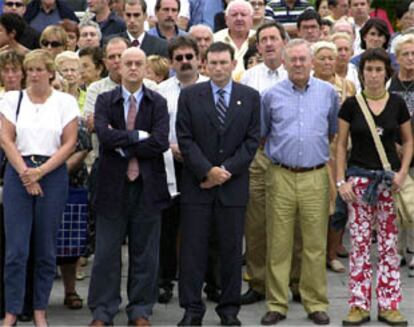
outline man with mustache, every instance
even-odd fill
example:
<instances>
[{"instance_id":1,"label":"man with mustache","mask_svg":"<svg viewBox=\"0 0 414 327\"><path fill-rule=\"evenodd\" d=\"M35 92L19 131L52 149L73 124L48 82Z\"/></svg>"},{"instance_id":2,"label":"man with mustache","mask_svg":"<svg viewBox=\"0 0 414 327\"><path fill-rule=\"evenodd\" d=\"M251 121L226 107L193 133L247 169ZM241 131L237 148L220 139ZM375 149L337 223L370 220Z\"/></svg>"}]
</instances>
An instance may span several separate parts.
<instances>
[{"instance_id":1,"label":"man with mustache","mask_svg":"<svg viewBox=\"0 0 414 327\"><path fill-rule=\"evenodd\" d=\"M183 36L178 36L171 41L169 45L169 58L171 63L171 67L176 73L176 75L161 83L158 90L161 95L167 99L168 110L170 118L170 133L169 137L170 145L170 150L164 154L167 173L167 180L172 201L170 207L163 211L162 216L161 248L160 257L160 280L159 284L160 290L159 303L168 303L172 297L172 292L174 284L172 283L176 276L177 266L177 260L176 245L178 233L179 217L179 194L178 179L181 174L182 164L183 160L177 142L175 127L178 99L181 89L196 83L205 81L209 78L199 74L198 70L199 58L199 49L195 40L189 37Z\"/></svg>"},{"instance_id":2,"label":"man with mustache","mask_svg":"<svg viewBox=\"0 0 414 327\"><path fill-rule=\"evenodd\" d=\"M177 24L178 16L180 9L180 0L157 0L155 6L155 13L157 18L157 22L155 26L148 31L148 34L164 39L168 41L177 36L182 35L186 35L187 33L179 28Z\"/></svg>"}]
</instances>

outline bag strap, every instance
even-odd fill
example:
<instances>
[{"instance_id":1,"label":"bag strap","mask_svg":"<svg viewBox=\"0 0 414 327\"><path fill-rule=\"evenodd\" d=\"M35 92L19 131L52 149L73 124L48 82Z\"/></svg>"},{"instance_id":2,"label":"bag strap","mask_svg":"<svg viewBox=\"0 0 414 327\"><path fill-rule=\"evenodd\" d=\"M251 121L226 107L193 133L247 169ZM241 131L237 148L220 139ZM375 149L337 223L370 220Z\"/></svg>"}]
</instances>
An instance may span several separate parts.
<instances>
[{"instance_id":1,"label":"bag strap","mask_svg":"<svg viewBox=\"0 0 414 327\"><path fill-rule=\"evenodd\" d=\"M375 126L376 126L372 116L363 97L361 93L360 93L356 95L356 98L361 109L363 113L370 130L372 136L375 144L376 149L379 155L384 170L390 171L391 170L391 166L389 162L383 145Z\"/></svg>"},{"instance_id":2,"label":"bag strap","mask_svg":"<svg viewBox=\"0 0 414 327\"><path fill-rule=\"evenodd\" d=\"M17 122L17 121L20 111L21 104L23 96L23 92L21 89L19 92L19 96L17 105L16 116L16 124Z\"/></svg>"}]
</instances>

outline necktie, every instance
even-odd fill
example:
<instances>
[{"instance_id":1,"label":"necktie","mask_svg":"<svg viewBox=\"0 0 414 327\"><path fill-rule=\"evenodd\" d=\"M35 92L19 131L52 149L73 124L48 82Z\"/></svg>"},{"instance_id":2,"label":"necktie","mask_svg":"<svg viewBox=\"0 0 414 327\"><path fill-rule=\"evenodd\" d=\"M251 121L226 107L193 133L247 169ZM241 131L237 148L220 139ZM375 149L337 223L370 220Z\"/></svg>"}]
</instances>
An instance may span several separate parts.
<instances>
[{"instance_id":1,"label":"necktie","mask_svg":"<svg viewBox=\"0 0 414 327\"><path fill-rule=\"evenodd\" d=\"M140 43L137 39L134 39L131 44L132 44L133 47L137 47L141 44Z\"/></svg>"},{"instance_id":2,"label":"necktie","mask_svg":"<svg viewBox=\"0 0 414 327\"><path fill-rule=\"evenodd\" d=\"M225 92L223 89L219 89L217 93L218 93L218 99L216 105L217 115L219 120L222 127L225 125L226 114L227 112L227 108L224 97Z\"/></svg>"},{"instance_id":3,"label":"necktie","mask_svg":"<svg viewBox=\"0 0 414 327\"><path fill-rule=\"evenodd\" d=\"M135 97L131 94L129 98L129 106L127 116L127 129L129 130L133 130L135 126L135 122L137 114L137 106ZM130 181L134 181L139 175L139 166L137 158L136 159L135 157L130 159L128 165L127 176Z\"/></svg>"}]
</instances>

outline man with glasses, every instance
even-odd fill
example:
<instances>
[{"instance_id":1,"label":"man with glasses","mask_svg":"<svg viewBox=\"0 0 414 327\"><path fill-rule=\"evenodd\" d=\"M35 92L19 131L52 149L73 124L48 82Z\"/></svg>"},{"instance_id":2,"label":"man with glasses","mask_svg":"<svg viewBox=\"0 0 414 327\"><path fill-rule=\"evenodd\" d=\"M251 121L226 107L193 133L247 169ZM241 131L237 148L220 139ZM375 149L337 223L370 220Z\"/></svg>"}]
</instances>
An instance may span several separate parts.
<instances>
[{"instance_id":1,"label":"man with glasses","mask_svg":"<svg viewBox=\"0 0 414 327\"><path fill-rule=\"evenodd\" d=\"M162 218L161 244L160 261L160 291L159 302L164 303L168 303L172 297L173 283L176 277L177 269L177 262L176 247L178 236L180 202L179 193L179 183L183 162L182 156L178 146L175 128L178 100L181 90L196 83L205 81L209 78L199 74L198 70L199 54L199 50L195 41L191 38L184 36L178 36L171 41L169 45L169 58L171 63L171 67L177 74L158 85L158 91L167 101L170 120L170 133L169 137L170 147L170 151L166 152L164 156L166 162L168 186L172 200L170 207L163 211Z\"/></svg>"},{"instance_id":2,"label":"man with glasses","mask_svg":"<svg viewBox=\"0 0 414 327\"><path fill-rule=\"evenodd\" d=\"M27 23L40 33L49 25L57 25L61 20L66 19L71 20L75 22L80 22L73 10L67 5L66 1L60 0L33 0L27 5L27 9L24 15L24 17Z\"/></svg>"},{"instance_id":3,"label":"man with glasses","mask_svg":"<svg viewBox=\"0 0 414 327\"><path fill-rule=\"evenodd\" d=\"M144 51L147 56L155 54L160 55L164 57L168 57L168 43L164 40L149 34L144 31L144 24L147 18L147 5L145 0L125 0L123 17L126 24L127 30L124 32L117 35L130 40L131 46L138 47Z\"/></svg>"},{"instance_id":4,"label":"man with glasses","mask_svg":"<svg viewBox=\"0 0 414 327\"><path fill-rule=\"evenodd\" d=\"M28 49L32 50L39 48L40 33L38 32L28 24L25 21L25 27L23 32L17 40L21 44ZM26 11L26 0L4 0L2 7L3 13L13 13L23 17Z\"/></svg>"}]
</instances>

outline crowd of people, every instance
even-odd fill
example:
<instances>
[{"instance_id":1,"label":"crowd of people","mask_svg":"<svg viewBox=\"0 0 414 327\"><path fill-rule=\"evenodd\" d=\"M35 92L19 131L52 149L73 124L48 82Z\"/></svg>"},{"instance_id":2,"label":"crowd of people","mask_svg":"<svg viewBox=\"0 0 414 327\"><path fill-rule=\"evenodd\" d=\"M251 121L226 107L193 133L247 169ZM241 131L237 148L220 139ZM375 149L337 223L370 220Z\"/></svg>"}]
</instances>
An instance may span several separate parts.
<instances>
[{"instance_id":1,"label":"crowd of people","mask_svg":"<svg viewBox=\"0 0 414 327\"><path fill-rule=\"evenodd\" d=\"M378 320L392 326L405 326L409 323L399 308L402 297L400 266L407 264L409 276L414 277L414 226L399 216L394 197L414 174L413 161L414 91L414 1L396 1L394 28L385 10L366 0L113 0L3 0L0 18L0 94L2 167L1 276L3 327L32 319L36 327L47 327L47 308L58 266L64 286L63 304L70 310L81 309L85 304L76 290L76 281L84 278L84 264L92 264L87 304L92 316L89 326L111 326L121 304L122 248L128 246L126 312L129 326L149 326L155 303L170 303L177 283L180 308L184 310L179 326L201 326L207 309L201 293L217 304L216 311L222 326L241 326L238 316L241 306L265 301L264 313L257 323L272 326L287 318L290 301L302 303L308 318L316 325L330 324L327 284L327 269L339 274L348 273L349 310L341 322L345 326L358 326L371 320L373 272L371 244L378 243L376 289ZM349 250L344 245L343 235L349 235ZM242 279L249 287L242 295Z\"/></svg>"}]
</instances>

